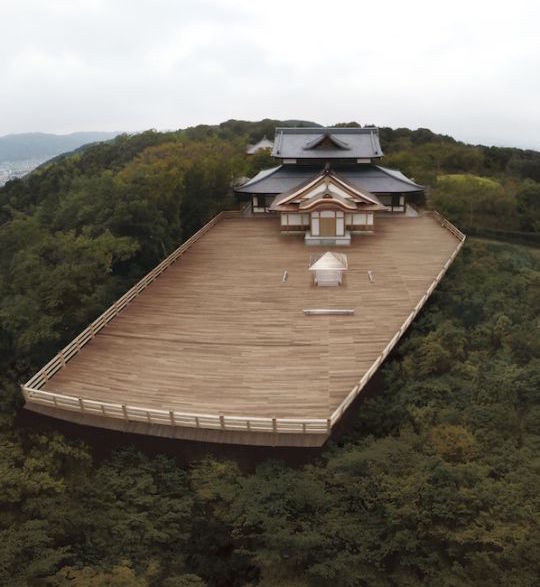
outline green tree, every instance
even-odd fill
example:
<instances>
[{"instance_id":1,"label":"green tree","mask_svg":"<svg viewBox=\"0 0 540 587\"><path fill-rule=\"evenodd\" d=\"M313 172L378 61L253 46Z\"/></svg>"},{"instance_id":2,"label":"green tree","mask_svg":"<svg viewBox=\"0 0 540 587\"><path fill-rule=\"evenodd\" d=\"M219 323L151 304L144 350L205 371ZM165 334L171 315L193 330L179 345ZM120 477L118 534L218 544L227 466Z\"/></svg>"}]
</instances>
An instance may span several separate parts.
<instances>
[{"instance_id":1,"label":"green tree","mask_svg":"<svg viewBox=\"0 0 540 587\"><path fill-rule=\"evenodd\" d=\"M540 183L530 180L526 180L518 190L516 194L517 206L517 210L519 217L521 229L527 231L540 232Z\"/></svg>"}]
</instances>

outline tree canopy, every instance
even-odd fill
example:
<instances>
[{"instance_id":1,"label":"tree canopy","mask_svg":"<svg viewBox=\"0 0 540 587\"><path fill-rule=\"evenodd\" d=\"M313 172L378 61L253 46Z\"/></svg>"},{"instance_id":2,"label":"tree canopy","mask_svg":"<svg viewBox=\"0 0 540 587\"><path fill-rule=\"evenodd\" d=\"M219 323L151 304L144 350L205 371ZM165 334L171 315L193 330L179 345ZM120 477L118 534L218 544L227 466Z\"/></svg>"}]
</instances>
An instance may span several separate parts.
<instances>
[{"instance_id":1,"label":"tree canopy","mask_svg":"<svg viewBox=\"0 0 540 587\"><path fill-rule=\"evenodd\" d=\"M0 189L0 357L0 584L62 586L295 586L328 585L378 587L423 585L533 587L540 576L539 492L540 391L540 252L535 248L471 238L407 334L383 366L381 380L363 400L353 404L346 426L323 450L296 465L284 450L278 459L253 454L249 461L212 455L188 461L160 448L143 450L128 437L97 430L83 442L76 433L64 434L54 424L28 425L20 415L21 398L17 385L157 262L220 210L233 206L233 182L270 164L267 156L245 157L244 147L288 122L266 120L259 123L236 121L166 133L150 131L90 147L63 157ZM538 232L540 153L465 145L425 129L381 129L386 166L396 166L428 186L428 201L461 226Z\"/></svg>"}]
</instances>

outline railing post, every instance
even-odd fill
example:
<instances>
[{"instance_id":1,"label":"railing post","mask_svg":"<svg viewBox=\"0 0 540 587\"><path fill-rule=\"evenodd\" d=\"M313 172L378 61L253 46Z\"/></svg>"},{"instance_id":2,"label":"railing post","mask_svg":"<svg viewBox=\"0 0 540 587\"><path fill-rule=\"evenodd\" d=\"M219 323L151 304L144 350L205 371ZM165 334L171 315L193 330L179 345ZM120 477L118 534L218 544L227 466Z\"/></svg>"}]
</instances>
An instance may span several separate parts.
<instances>
[{"instance_id":1,"label":"railing post","mask_svg":"<svg viewBox=\"0 0 540 587\"><path fill-rule=\"evenodd\" d=\"M277 421L275 417L273 418L272 419L272 426L273 432L277 432Z\"/></svg>"},{"instance_id":2,"label":"railing post","mask_svg":"<svg viewBox=\"0 0 540 587\"><path fill-rule=\"evenodd\" d=\"M331 428L331 420L329 417L327 420L327 431L330 432Z\"/></svg>"},{"instance_id":3,"label":"railing post","mask_svg":"<svg viewBox=\"0 0 540 587\"><path fill-rule=\"evenodd\" d=\"M81 412L83 412L85 411L84 407L83 400L82 398L78 398L78 400Z\"/></svg>"},{"instance_id":4,"label":"railing post","mask_svg":"<svg viewBox=\"0 0 540 587\"><path fill-rule=\"evenodd\" d=\"M200 426L199 417L197 416L195 416L195 420L196 428L199 428Z\"/></svg>"},{"instance_id":5,"label":"railing post","mask_svg":"<svg viewBox=\"0 0 540 587\"><path fill-rule=\"evenodd\" d=\"M225 426L224 417L225 416L221 415L219 416L221 429L225 429Z\"/></svg>"},{"instance_id":6,"label":"railing post","mask_svg":"<svg viewBox=\"0 0 540 587\"><path fill-rule=\"evenodd\" d=\"M175 426L176 424L174 416L174 412L172 411L173 410L169 411L169 417L172 425Z\"/></svg>"},{"instance_id":7,"label":"railing post","mask_svg":"<svg viewBox=\"0 0 540 587\"><path fill-rule=\"evenodd\" d=\"M125 421L126 420L128 420L128 416L127 407L125 404L122 404L122 409Z\"/></svg>"}]
</instances>

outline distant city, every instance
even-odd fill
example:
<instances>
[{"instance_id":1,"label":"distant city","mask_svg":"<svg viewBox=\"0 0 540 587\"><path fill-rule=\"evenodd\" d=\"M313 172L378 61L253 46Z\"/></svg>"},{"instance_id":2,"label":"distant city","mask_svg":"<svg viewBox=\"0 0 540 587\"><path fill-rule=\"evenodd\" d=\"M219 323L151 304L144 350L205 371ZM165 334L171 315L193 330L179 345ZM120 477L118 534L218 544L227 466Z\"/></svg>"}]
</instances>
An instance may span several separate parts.
<instances>
[{"instance_id":1,"label":"distant city","mask_svg":"<svg viewBox=\"0 0 540 587\"><path fill-rule=\"evenodd\" d=\"M77 132L66 135L59 135L43 133L28 133L0 136L0 187L10 180L26 175L43 163L60 154L72 151L88 144L112 139L120 133L116 132Z\"/></svg>"},{"instance_id":2,"label":"distant city","mask_svg":"<svg viewBox=\"0 0 540 587\"><path fill-rule=\"evenodd\" d=\"M0 187L9 181L16 178L22 177L30 172L48 159L30 159L32 160L18 161L14 162L8 161L0 162Z\"/></svg>"}]
</instances>

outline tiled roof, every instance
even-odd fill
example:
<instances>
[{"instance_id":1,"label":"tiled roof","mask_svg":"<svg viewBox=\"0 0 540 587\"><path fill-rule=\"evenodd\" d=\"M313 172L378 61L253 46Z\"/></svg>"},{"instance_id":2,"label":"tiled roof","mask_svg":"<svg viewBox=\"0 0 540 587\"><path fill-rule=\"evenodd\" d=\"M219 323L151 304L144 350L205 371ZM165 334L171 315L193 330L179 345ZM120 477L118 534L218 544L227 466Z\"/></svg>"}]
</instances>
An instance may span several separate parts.
<instances>
[{"instance_id":1,"label":"tiled roof","mask_svg":"<svg viewBox=\"0 0 540 587\"><path fill-rule=\"evenodd\" d=\"M360 159L380 158L383 154L379 140L379 130L373 126L368 128L277 128L272 155L277 158L288 159Z\"/></svg>"},{"instance_id":2,"label":"tiled roof","mask_svg":"<svg viewBox=\"0 0 540 587\"><path fill-rule=\"evenodd\" d=\"M263 149L273 149L273 141L270 141L266 136L256 143L252 145L248 145L246 150L246 154L252 155Z\"/></svg>"},{"instance_id":3,"label":"tiled roof","mask_svg":"<svg viewBox=\"0 0 540 587\"><path fill-rule=\"evenodd\" d=\"M358 187L372 193L403 193L423 191L423 186L417 184L398 171L372 164L357 164L331 167L339 176ZM322 172L321 166L301 165L282 165L277 167L262 171L249 181L234 190L238 193L261 194L279 194L289 191Z\"/></svg>"}]
</instances>

